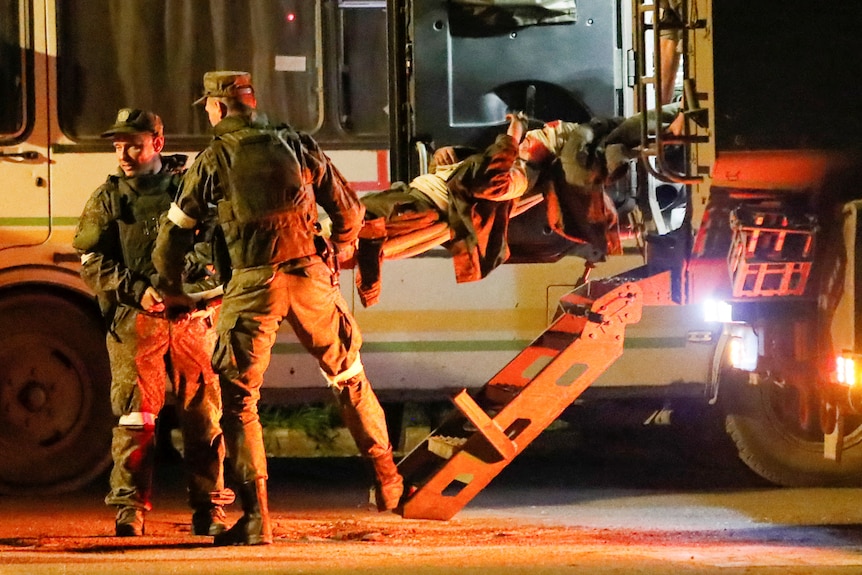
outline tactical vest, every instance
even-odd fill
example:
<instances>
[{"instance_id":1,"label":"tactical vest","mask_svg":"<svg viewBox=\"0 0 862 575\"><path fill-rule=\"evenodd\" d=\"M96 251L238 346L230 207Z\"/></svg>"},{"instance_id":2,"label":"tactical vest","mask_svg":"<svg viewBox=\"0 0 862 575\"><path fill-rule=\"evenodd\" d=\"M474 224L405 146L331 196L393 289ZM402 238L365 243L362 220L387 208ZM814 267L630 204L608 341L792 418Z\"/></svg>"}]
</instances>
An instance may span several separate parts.
<instances>
[{"instance_id":1,"label":"tactical vest","mask_svg":"<svg viewBox=\"0 0 862 575\"><path fill-rule=\"evenodd\" d=\"M232 267L236 269L283 263L316 253L314 241L317 218L316 201L311 184L304 184L301 143L295 133L270 129L245 128L221 135L214 141L216 156L225 159L227 163L219 165L219 178L224 183L224 199L217 204L219 223L223 231Z\"/></svg>"},{"instance_id":2,"label":"tactical vest","mask_svg":"<svg viewBox=\"0 0 862 575\"><path fill-rule=\"evenodd\" d=\"M128 180L114 176L110 178L115 190L111 195L112 210L117 221L124 260L128 268L133 272L148 276L154 272L151 256L159 230L160 216L169 209L176 187L175 176L161 173L143 176Z\"/></svg>"}]
</instances>

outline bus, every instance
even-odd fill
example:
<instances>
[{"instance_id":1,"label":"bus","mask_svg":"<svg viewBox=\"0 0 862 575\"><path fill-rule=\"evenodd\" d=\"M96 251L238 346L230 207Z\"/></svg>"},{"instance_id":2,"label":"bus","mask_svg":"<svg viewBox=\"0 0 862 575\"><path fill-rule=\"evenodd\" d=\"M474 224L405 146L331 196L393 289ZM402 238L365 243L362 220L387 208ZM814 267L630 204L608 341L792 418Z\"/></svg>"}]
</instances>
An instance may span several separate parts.
<instances>
[{"instance_id":1,"label":"bus","mask_svg":"<svg viewBox=\"0 0 862 575\"><path fill-rule=\"evenodd\" d=\"M478 39L471 34L450 35L446 2L422 1L410 5L379 0L63 0L0 0L3 59L0 99L0 176L5 183L0 201L0 369L0 493L65 491L88 483L108 466L112 419L108 395L110 376L104 345L104 328L91 294L78 277L79 257L70 246L74 227L88 197L117 167L110 143L98 137L122 106L155 110L165 120L166 152L194 156L210 139L206 115L191 105L200 93L203 73L216 68L250 71L262 111L314 136L359 193L386 189L393 180L408 180L422 170L420 149L443 144L485 145L505 129L505 112L530 109L534 116L580 122L596 114L617 115L631 112L623 83L623 19L614 3L581 1L559 26L526 27L499 43L507 58L521 61L516 67L496 66L494 53L473 57ZM457 285L446 251L438 248L419 258L385 263L382 302L366 310L357 301L351 270L342 270L341 287L364 332L363 360L384 403L443 398L450 389L477 387L542 329L556 306L556 297L574 285L582 273L581 258L565 256L570 244L541 227L538 234L521 231L525 251L543 245L542 264L504 266L482 283ZM262 401L271 406L318 400L329 395L316 367L287 328L278 338ZM566 66L547 67L549 42L580 56ZM448 71L439 61L446 51L457 65Z\"/></svg>"},{"instance_id":2,"label":"bus","mask_svg":"<svg viewBox=\"0 0 862 575\"><path fill-rule=\"evenodd\" d=\"M87 197L117 168L112 147L99 136L121 107L151 108L165 119L166 152L194 156L210 139L205 116L190 104L199 96L203 72L218 68L250 71L262 111L314 136L359 193L382 190L426 171L430 150L450 143L482 148L505 129L507 112L522 111L535 120L583 123L595 117L644 116L657 105L655 63L659 58L659 6L653 0L279 0L0 0L0 75L0 417L0 493L59 492L82 486L107 469L112 425L104 329L93 296L81 282L71 236ZM541 208L533 208L509 222L510 260L479 282L458 284L445 248L383 264L380 302L365 309L356 294L353 270L342 270L340 286L364 333L363 363L384 405L438 401L461 389L477 390L544 330L557 313L559 298L595 276L644 279L670 273L670 284L658 284L640 322L627 328L624 354L585 394L585 401L607 398L635 405L638 423L668 423L680 401L694 401L714 411L745 463L768 480L784 485L848 483L862 476L862 436L856 394L825 366L839 353L848 382L857 358L854 267L855 245L850 239L854 232L853 161L841 163L833 152L858 147L858 59L846 58L841 69L816 40L829 39L839 53L858 54L862 39L844 28L860 18L856 1L845 0L813 15L800 0L770 0L762 11L746 9L741 0L683 0L680 86L690 120L681 140L665 141L644 127L639 158L613 195L627 206L619 255L597 254L553 232ZM275 406L319 400L329 394L316 366L287 328L279 332L261 401ZM775 248L761 262L758 238L785 237L788 231L812 240L809 251ZM703 315L703 305L717 299L734 308L719 321ZM665 147L683 149L684 172L666 170ZM811 77L821 83L821 92L810 90Z\"/></svg>"}]
</instances>

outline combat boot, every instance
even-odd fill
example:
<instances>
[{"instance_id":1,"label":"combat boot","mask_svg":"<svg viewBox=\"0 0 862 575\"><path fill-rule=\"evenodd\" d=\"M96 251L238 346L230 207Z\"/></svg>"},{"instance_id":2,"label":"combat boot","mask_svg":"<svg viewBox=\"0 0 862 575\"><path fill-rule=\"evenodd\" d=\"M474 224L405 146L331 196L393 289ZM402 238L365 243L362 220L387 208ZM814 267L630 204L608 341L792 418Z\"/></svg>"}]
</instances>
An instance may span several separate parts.
<instances>
[{"instance_id":1,"label":"combat boot","mask_svg":"<svg viewBox=\"0 0 862 575\"><path fill-rule=\"evenodd\" d=\"M192 517L192 535L214 536L222 533L227 529L226 522L226 514L222 506L218 505L214 505L207 508L201 508L194 511Z\"/></svg>"},{"instance_id":2,"label":"combat boot","mask_svg":"<svg viewBox=\"0 0 862 575\"><path fill-rule=\"evenodd\" d=\"M144 510L142 509L130 506L125 506L119 508L115 521L115 535L118 537L138 537L144 535Z\"/></svg>"},{"instance_id":3,"label":"combat boot","mask_svg":"<svg viewBox=\"0 0 862 575\"><path fill-rule=\"evenodd\" d=\"M266 479L261 477L257 480L241 484L238 490L244 514L230 529L214 536L214 545L218 546L241 545L256 545L271 544L273 540L272 530L268 507Z\"/></svg>"},{"instance_id":4,"label":"combat boot","mask_svg":"<svg viewBox=\"0 0 862 575\"><path fill-rule=\"evenodd\" d=\"M377 480L374 492L374 501L379 511L388 511L396 509L400 502L403 492L403 478L399 473L393 459L391 445L389 449L385 454L372 458L372 462Z\"/></svg>"}]
</instances>

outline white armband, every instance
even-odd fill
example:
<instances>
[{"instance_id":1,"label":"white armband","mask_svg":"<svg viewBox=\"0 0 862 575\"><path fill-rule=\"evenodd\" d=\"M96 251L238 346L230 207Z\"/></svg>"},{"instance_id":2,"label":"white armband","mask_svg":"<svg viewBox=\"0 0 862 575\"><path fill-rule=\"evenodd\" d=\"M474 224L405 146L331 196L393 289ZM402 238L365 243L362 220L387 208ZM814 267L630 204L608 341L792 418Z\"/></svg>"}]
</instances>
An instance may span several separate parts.
<instances>
[{"instance_id":1,"label":"white armband","mask_svg":"<svg viewBox=\"0 0 862 575\"><path fill-rule=\"evenodd\" d=\"M167 215L168 219L181 228L186 229L191 229L195 227L197 223L196 219L190 217L183 212L176 203L172 203Z\"/></svg>"}]
</instances>

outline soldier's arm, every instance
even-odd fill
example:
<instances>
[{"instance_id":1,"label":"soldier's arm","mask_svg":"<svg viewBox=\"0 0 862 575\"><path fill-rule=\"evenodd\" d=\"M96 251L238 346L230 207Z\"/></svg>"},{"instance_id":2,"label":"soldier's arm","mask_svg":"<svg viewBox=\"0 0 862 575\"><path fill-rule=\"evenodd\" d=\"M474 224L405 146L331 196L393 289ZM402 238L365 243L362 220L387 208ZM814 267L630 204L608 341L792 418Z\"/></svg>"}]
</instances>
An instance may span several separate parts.
<instances>
[{"instance_id":1,"label":"soldier's arm","mask_svg":"<svg viewBox=\"0 0 862 575\"><path fill-rule=\"evenodd\" d=\"M354 244L362 226L365 210L356 193L344 177L311 137L303 135L302 141L306 167L310 170L317 203L326 211L332 222L331 240L337 247Z\"/></svg>"},{"instance_id":2,"label":"soldier's arm","mask_svg":"<svg viewBox=\"0 0 862 575\"><path fill-rule=\"evenodd\" d=\"M79 253L82 264L80 274L85 283L95 292L113 301L138 306L149 284L147 278L136 276L125 264L115 215L116 203L111 201L111 188L103 185L89 199L79 220L73 241L73 246Z\"/></svg>"}]
</instances>

